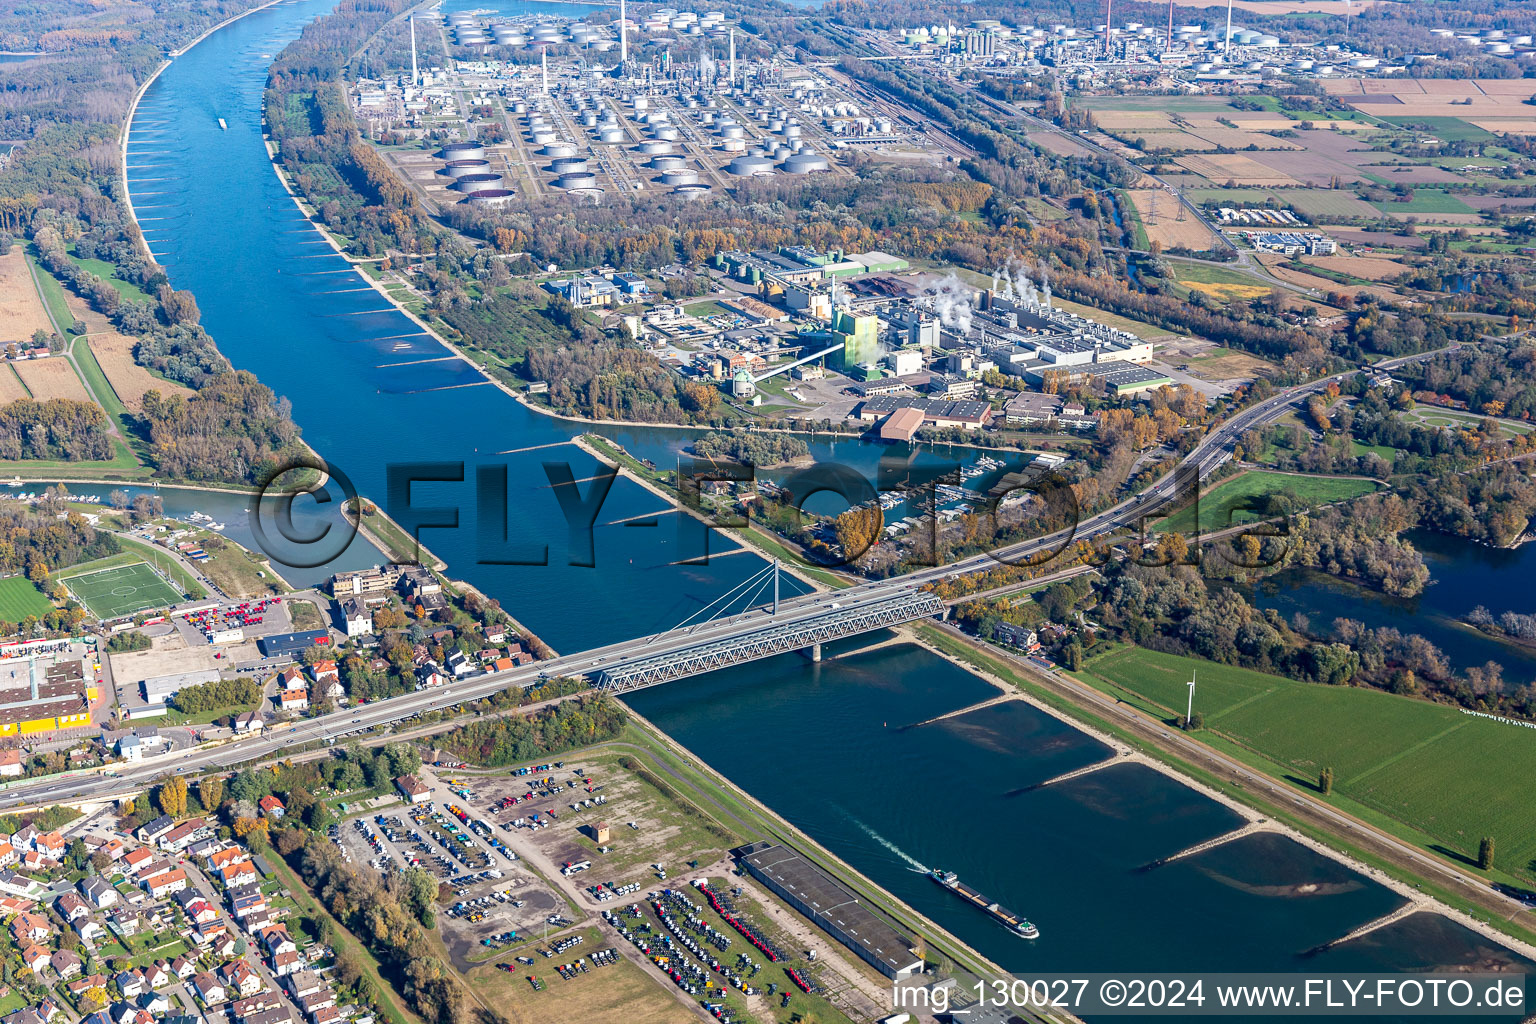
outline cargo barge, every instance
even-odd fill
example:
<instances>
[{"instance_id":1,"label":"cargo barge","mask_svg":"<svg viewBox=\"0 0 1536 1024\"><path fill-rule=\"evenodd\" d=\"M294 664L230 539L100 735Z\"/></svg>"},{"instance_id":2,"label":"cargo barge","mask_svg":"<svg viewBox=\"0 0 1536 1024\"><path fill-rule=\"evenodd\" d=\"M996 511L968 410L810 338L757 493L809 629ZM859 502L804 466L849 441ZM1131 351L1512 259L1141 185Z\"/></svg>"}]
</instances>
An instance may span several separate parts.
<instances>
[{"instance_id":1,"label":"cargo barge","mask_svg":"<svg viewBox=\"0 0 1536 1024\"><path fill-rule=\"evenodd\" d=\"M955 873L934 869L927 872L930 879L952 891L985 912L1004 925L1011 931L1024 938L1033 939L1039 937L1039 931L1032 923L998 904L971 887L960 881Z\"/></svg>"}]
</instances>

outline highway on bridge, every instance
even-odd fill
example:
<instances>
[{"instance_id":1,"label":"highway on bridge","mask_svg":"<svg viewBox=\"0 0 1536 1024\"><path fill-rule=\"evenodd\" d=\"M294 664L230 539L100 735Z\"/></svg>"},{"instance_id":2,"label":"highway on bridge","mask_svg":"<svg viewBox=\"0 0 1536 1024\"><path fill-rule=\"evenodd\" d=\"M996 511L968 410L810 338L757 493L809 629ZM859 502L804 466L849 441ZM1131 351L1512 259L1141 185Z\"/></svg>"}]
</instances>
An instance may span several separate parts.
<instances>
[{"instance_id":1,"label":"highway on bridge","mask_svg":"<svg viewBox=\"0 0 1536 1024\"><path fill-rule=\"evenodd\" d=\"M1245 430L1275 421L1306 398L1349 376L1351 371L1290 388L1245 409L1218 425L1170 472L1141 494L1089 517L1069 529L940 566L924 568L894 579L868 582L837 592L817 592L781 600L777 614L763 607L658 634L631 639L494 674L483 675L270 729L256 737L116 767L115 773L56 776L14 782L5 787L0 805L9 808L65 802L88 802L136 792L169 774L195 774L280 755L284 750L319 741L331 741L411 717L481 699L512 686L532 686L545 677L595 676L628 663L679 653L716 642L752 636L766 629L809 624L917 597L921 587L947 577L993 568L1001 557L1013 561L1130 526L1176 501L1175 475L1197 467L1202 480L1230 458L1233 444ZM1384 371L1437 353L1427 353L1374 364Z\"/></svg>"}]
</instances>

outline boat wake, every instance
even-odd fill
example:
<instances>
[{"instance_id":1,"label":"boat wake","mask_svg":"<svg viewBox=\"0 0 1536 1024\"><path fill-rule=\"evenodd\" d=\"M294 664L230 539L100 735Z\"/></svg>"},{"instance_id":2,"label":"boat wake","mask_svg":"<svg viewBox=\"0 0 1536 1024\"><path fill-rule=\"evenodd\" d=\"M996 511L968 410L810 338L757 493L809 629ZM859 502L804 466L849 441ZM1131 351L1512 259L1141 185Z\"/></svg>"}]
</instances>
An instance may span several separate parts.
<instances>
[{"instance_id":1,"label":"boat wake","mask_svg":"<svg viewBox=\"0 0 1536 1024\"><path fill-rule=\"evenodd\" d=\"M908 865L909 870L922 874L929 874L929 869L924 865L850 813L844 812L864 833L897 856Z\"/></svg>"}]
</instances>

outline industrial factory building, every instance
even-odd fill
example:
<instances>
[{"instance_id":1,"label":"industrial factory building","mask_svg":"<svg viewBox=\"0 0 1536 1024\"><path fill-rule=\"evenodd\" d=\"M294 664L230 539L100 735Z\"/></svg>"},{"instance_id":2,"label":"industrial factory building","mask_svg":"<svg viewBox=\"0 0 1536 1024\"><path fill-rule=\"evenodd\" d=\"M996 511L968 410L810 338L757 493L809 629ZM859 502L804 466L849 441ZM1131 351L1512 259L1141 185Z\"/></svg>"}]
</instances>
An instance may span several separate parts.
<instances>
[{"instance_id":1,"label":"industrial factory building","mask_svg":"<svg viewBox=\"0 0 1536 1024\"><path fill-rule=\"evenodd\" d=\"M93 679L88 683L85 664L77 658L69 657L56 661L50 654L0 660L0 737L25 735L90 725L90 703L98 695Z\"/></svg>"},{"instance_id":2,"label":"industrial factory building","mask_svg":"<svg viewBox=\"0 0 1536 1024\"><path fill-rule=\"evenodd\" d=\"M924 960L914 950L914 944L876 914L857 896L799 853L776 843L764 841L746 845L731 852L743 868L786 902L887 977L897 979L921 973Z\"/></svg>"}]
</instances>

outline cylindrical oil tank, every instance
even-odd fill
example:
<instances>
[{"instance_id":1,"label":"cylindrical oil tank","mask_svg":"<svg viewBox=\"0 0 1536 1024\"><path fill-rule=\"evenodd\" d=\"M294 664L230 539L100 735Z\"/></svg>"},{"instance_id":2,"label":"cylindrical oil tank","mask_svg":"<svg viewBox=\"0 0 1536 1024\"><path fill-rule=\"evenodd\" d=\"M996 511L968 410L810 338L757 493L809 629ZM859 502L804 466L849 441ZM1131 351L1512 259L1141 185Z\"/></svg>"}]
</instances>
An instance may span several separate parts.
<instances>
[{"instance_id":1,"label":"cylindrical oil tank","mask_svg":"<svg viewBox=\"0 0 1536 1024\"><path fill-rule=\"evenodd\" d=\"M456 178L452 186L456 190L467 194L483 190L501 188L503 179L502 174L491 172L466 175Z\"/></svg>"},{"instance_id":2,"label":"cylindrical oil tank","mask_svg":"<svg viewBox=\"0 0 1536 1024\"><path fill-rule=\"evenodd\" d=\"M542 155L553 158L574 157L578 151L577 147L571 144L562 142L560 143L552 143L544 145L540 151Z\"/></svg>"},{"instance_id":3,"label":"cylindrical oil tank","mask_svg":"<svg viewBox=\"0 0 1536 1024\"><path fill-rule=\"evenodd\" d=\"M587 128L592 128L597 126L598 122L598 117L596 113L589 111L582 115L581 120L583 126Z\"/></svg>"},{"instance_id":4,"label":"cylindrical oil tank","mask_svg":"<svg viewBox=\"0 0 1536 1024\"><path fill-rule=\"evenodd\" d=\"M658 155L651 158L648 162L650 167L659 171L673 170L685 166L686 161L682 155L670 154L672 155Z\"/></svg>"},{"instance_id":5,"label":"cylindrical oil tank","mask_svg":"<svg viewBox=\"0 0 1536 1024\"><path fill-rule=\"evenodd\" d=\"M471 159L483 159L486 154L482 143L474 141L461 141L445 144L442 149L444 160L453 161Z\"/></svg>"},{"instance_id":6,"label":"cylindrical oil tank","mask_svg":"<svg viewBox=\"0 0 1536 1024\"><path fill-rule=\"evenodd\" d=\"M809 152L802 152L791 155L782 161L781 170L789 174L805 174L814 172L830 170L830 164L826 158L817 154Z\"/></svg>"},{"instance_id":7,"label":"cylindrical oil tank","mask_svg":"<svg viewBox=\"0 0 1536 1024\"><path fill-rule=\"evenodd\" d=\"M448 162L441 171L449 177L456 178L471 174L489 173L491 168L488 160L482 159L462 159Z\"/></svg>"},{"instance_id":8,"label":"cylindrical oil tank","mask_svg":"<svg viewBox=\"0 0 1536 1024\"><path fill-rule=\"evenodd\" d=\"M662 184L673 186L696 184L699 178L697 172L684 168L669 170L660 175L660 180Z\"/></svg>"},{"instance_id":9,"label":"cylindrical oil tank","mask_svg":"<svg viewBox=\"0 0 1536 1024\"><path fill-rule=\"evenodd\" d=\"M580 198L595 198L601 196L604 190L600 187L594 186L584 186L567 190L567 195Z\"/></svg>"},{"instance_id":10,"label":"cylindrical oil tank","mask_svg":"<svg viewBox=\"0 0 1536 1024\"><path fill-rule=\"evenodd\" d=\"M525 102L519 101L513 104L513 113L518 114L524 114L527 110L527 106Z\"/></svg>"},{"instance_id":11,"label":"cylindrical oil tank","mask_svg":"<svg viewBox=\"0 0 1536 1024\"><path fill-rule=\"evenodd\" d=\"M588 161L584 158L574 157L563 157L552 160L549 165L549 170L558 175L576 172L583 172L587 170Z\"/></svg>"},{"instance_id":12,"label":"cylindrical oil tank","mask_svg":"<svg viewBox=\"0 0 1536 1024\"><path fill-rule=\"evenodd\" d=\"M659 127L652 130L651 134L655 139L667 141L676 141L679 137L679 133L676 128L668 127Z\"/></svg>"},{"instance_id":13,"label":"cylindrical oil tank","mask_svg":"<svg viewBox=\"0 0 1536 1024\"><path fill-rule=\"evenodd\" d=\"M553 183L554 187L566 190L594 187L596 183L596 174L586 171L582 171L559 175Z\"/></svg>"},{"instance_id":14,"label":"cylindrical oil tank","mask_svg":"<svg viewBox=\"0 0 1536 1024\"><path fill-rule=\"evenodd\" d=\"M781 133L785 139L795 139L799 138L802 132L801 126L797 124L786 124Z\"/></svg>"},{"instance_id":15,"label":"cylindrical oil tank","mask_svg":"<svg viewBox=\"0 0 1536 1024\"><path fill-rule=\"evenodd\" d=\"M763 156L744 156L739 156L728 162L725 166L726 171L734 175L741 176L766 175L773 173L774 167L772 160Z\"/></svg>"},{"instance_id":16,"label":"cylindrical oil tank","mask_svg":"<svg viewBox=\"0 0 1536 1024\"><path fill-rule=\"evenodd\" d=\"M526 40L514 27L498 25L492 27L492 35L496 43L502 45L520 45Z\"/></svg>"},{"instance_id":17,"label":"cylindrical oil tank","mask_svg":"<svg viewBox=\"0 0 1536 1024\"><path fill-rule=\"evenodd\" d=\"M508 189L495 188L497 189L483 189L470 193L465 201L472 205L481 206L490 206L501 205L511 200L515 193Z\"/></svg>"},{"instance_id":18,"label":"cylindrical oil tank","mask_svg":"<svg viewBox=\"0 0 1536 1024\"><path fill-rule=\"evenodd\" d=\"M626 139L625 133L621 130L617 128L601 129L597 134L596 141L601 144L607 145L611 145L623 143Z\"/></svg>"},{"instance_id":19,"label":"cylindrical oil tank","mask_svg":"<svg viewBox=\"0 0 1536 1024\"><path fill-rule=\"evenodd\" d=\"M667 154L672 152L673 146L671 142L663 140L651 140L640 143L637 150L640 154L651 155Z\"/></svg>"},{"instance_id":20,"label":"cylindrical oil tank","mask_svg":"<svg viewBox=\"0 0 1536 1024\"><path fill-rule=\"evenodd\" d=\"M734 124L722 125L717 129L717 134L724 139L742 139L745 135L745 131L742 126Z\"/></svg>"},{"instance_id":21,"label":"cylindrical oil tank","mask_svg":"<svg viewBox=\"0 0 1536 1024\"><path fill-rule=\"evenodd\" d=\"M735 153L741 153L746 151L746 145L744 139L725 139L720 144L718 148L724 152Z\"/></svg>"},{"instance_id":22,"label":"cylindrical oil tank","mask_svg":"<svg viewBox=\"0 0 1536 1024\"><path fill-rule=\"evenodd\" d=\"M533 143L541 146L556 142L559 139L555 132L546 128L532 132L529 137Z\"/></svg>"},{"instance_id":23,"label":"cylindrical oil tank","mask_svg":"<svg viewBox=\"0 0 1536 1024\"><path fill-rule=\"evenodd\" d=\"M673 189L673 194L685 199L693 200L702 198L710 193L711 189L707 184L696 184L681 185Z\"/></svg>"}]
</instances>

